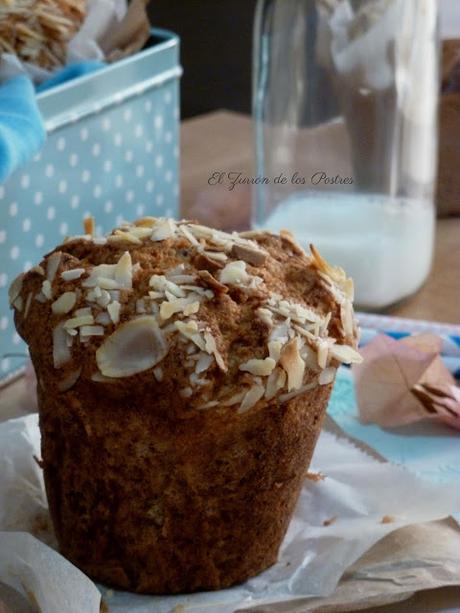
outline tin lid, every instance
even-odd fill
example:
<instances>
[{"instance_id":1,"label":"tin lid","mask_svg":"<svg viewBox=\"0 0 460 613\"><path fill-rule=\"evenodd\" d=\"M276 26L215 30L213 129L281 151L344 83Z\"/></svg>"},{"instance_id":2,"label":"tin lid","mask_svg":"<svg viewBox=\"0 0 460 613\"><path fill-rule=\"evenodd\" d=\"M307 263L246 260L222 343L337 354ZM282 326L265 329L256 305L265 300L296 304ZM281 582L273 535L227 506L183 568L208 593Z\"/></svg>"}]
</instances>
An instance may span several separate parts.
<instances>
[{"instance_id":1,"label":"tin lid","mask_svg":"<svg viewBox=\"0 0 460 613\"><path fill-rule=\"evenodd\" d=\"M83 117L100 111L105 108L118 104L133 96L139 95L152 88L160 86L168 80L181 77L182 69L179 64L179 37L168 30L152 29L148 47L133 55L90 74L69 81L37 95L37 100L48 134L65 125L77 121Z\"/></svg>"}]
</instances>

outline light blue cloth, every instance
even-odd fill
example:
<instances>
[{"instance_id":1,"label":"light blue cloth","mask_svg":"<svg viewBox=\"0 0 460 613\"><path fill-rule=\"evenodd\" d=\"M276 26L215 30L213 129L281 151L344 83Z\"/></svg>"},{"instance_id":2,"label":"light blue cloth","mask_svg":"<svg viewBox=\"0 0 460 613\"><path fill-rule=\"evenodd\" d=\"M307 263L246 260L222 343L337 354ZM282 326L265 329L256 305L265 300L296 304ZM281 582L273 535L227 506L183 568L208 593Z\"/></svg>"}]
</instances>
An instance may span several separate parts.
<instances>
[{"instance_id":1,"label":"light blue cloth","mask_svg":"<svg viewBox=\"0 0 460 613\"><path fill-rule=\"evenodd\" d=\"M15 169L22 165L39 151L45 142L46 134L45 128L36 103L34 86L28 77L21 75L8 80L0 88L0 183L4 182Z\"/></svg>"},{"instance_id":2,"label":"light blue cloth","mask_svg":"<svg viewBox=\"0 0 460 613\"><path fill-rule=\"evenodd\" d=\"M14 77L3 83L0 89L0 184L5 182L12 173L40 151L46 141L46 130L36 102L36 93L49 89L70 80L90 73L104 66L103 62L87 61L68 66L54 75L35 90L31 80L25 75Z\"/></svg>"}]
</instances>

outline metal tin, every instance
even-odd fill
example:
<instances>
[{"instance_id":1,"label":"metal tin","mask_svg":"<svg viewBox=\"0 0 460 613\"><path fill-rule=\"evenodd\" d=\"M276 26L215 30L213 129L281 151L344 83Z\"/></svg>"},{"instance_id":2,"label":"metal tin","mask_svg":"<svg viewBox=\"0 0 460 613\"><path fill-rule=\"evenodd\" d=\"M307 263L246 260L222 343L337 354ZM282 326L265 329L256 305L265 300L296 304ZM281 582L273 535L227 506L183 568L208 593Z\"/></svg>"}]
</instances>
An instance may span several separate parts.
<instances>
[{"instance_id":1,"label":"metal tin","mask_svg":"<svg viewBox=\"0 0 460 613\"><path fill-rule=\"evenodd\" d=\"M91 74L78 78L37 95L37 101L47 129L47 141L41 152L24 167L15 172L0 189L0 379L6 378L23 366L27 355L26 348L13 327L13 313L9 309L7 292L9 284L21 272L27 270L67 235L82 234L82 218L91 214L95 217L98 232L108 231L122 220L144 215L174 216L178 213L179 103L179 79L182 72L179 62L179 38L166 30L153 29L149 47L140 52Z\"/></svg>"}]
</instances>

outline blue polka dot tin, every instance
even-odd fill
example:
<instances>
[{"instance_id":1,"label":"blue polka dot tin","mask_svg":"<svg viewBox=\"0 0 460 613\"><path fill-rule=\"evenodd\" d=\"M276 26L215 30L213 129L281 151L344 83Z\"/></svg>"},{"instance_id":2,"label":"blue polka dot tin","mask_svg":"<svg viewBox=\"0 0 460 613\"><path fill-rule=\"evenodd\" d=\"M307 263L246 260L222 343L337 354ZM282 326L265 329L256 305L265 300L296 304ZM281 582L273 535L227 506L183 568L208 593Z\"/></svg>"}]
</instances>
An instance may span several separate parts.
<instances>
[{"instance_id":1,"label":"blue polka dot tin","mask_svg":"<svg viewBox=\"0 0 460 613\"><path fill-rule=\"evenodd\" d=\"M5 184L0 186L0 381L9 378L25 364L27 349L14 330L13 315L8 303L8 286L19 273L28 269L67 235L82 234L84 216L95 216L97 232L106 232L123 220L147 215L176 217L178 213L179 191L178 175L179 159L179 80L182 71L179 62L179 38L166 30L152 29L151 45L139 53L92 73L38 94L37 99L47 129L47 141L41 152L24 167L15 172Z\"/></svg>"}]
</instances>

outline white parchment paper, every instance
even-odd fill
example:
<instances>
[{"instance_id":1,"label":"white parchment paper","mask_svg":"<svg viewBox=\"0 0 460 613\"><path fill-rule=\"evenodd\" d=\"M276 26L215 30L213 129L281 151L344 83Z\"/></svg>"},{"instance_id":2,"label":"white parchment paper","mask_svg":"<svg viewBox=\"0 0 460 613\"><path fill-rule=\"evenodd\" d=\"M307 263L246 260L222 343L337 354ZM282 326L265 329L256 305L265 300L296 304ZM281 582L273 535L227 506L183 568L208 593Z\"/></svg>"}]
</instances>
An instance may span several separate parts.
<instances>
[{"instance_id":1,"label":"white parchment paper","mask_svg":"<svg viewBox=\"0 0 460 613\"><path fill-rule=\"evenodd\" d=\"M320 472L326 477L318 482L306 479L296 511L281 549L278 563L267 571L240 586L216 592L166 597L136 595L108 590L99 586L111 613L170 613L174 611L186 611L226 613L268 602L296 600L308 596L324 597L333 593L343 573L377 542L399 528L443 518L460 509L460 488L430 484L395 466L377 461L345 440L322 431L310 470ZM53 543L47 511L41 470L33 456L40 457L40 439L37 414L33 414L0 424L0 580L37 601L43 613L53 613L64 610L70 613L99 613L99 592L89 579L44 542ZM389 523L381 523L385 516Z\"/></svg>"},{"instance_id":2,"label":"white parchment paper","mask_svg":"<svg viewBox=\"0 0 460 613\"><path fill-rule=\"evenodd\" d=\"M88 0L86 17L81 27L74 37L69 42L66 60L67 64L79 61L90 60L98 60L102 61L106 58L98 43L110 30L115 24L121 21L126 13L127 7L127 0ZM0 83L11 77L24 73L31 77L35 83L40 83L51 76L52 72L27 62L23 62L15 55L6 53L1 56L0 63Z\"/></svg>"}]
</instances>

